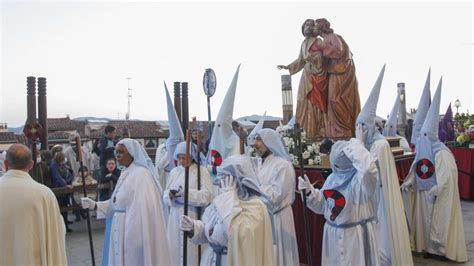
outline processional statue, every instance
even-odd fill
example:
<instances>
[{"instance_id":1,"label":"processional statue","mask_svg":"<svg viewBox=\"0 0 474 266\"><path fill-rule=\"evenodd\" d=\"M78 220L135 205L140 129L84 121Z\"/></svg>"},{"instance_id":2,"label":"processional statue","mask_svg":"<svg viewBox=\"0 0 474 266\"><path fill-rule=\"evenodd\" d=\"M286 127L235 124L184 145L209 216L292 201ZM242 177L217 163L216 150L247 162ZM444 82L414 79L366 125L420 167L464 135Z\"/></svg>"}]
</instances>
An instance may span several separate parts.
<instances>
[{"instance_id":1,"label":"processional statue","mask_svg":"<svg viewBox=\"0 0 474 266\"><path fill-rule=\"evenodd\" d=\"M358 89L358 84L355 73L355 68L350 49L343 38L333 32L328 21L324 18L314 20L308 18L303 24L301 29L305 38L302 44L298 58L288 65L278 65L277 69L288 69L291 76L303 70L299 85L297 97L296 120L304 129L308 138L316 139L321 138L349 138L355 136L355 122L360 110L360 103Z\"/></svg>"}]
</instances>

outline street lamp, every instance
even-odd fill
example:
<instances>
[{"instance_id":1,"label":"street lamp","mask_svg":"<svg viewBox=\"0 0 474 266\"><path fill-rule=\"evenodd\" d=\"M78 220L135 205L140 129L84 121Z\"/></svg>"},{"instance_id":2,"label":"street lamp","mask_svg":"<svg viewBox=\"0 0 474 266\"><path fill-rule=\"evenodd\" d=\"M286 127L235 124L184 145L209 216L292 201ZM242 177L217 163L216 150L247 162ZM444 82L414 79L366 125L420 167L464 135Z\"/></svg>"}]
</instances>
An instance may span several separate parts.
<instances>
[{"instance_id":1,"label":"street lamp","mask_svg":"<svg viewBox=\"0 0 474 266\"><path fill-rule=\"evenodd\" d=\"M458 110L460 106L461 108L461 103L459 99L457 99L454 104L454 105L456 109L456 115L459 115Z\"/></svg>"}]
</instances>

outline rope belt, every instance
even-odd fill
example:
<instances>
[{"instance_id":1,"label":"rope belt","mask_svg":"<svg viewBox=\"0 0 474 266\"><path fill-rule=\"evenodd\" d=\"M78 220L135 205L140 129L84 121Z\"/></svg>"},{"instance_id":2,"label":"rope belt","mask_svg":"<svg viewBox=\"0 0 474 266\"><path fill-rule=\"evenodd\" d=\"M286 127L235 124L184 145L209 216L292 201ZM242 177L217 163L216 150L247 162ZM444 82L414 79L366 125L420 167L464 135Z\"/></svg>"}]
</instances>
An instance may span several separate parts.
<instances>
[{"instance_id":1,"label":"rope belt","mask_svg":"<svg viewBox=\"0 0 474 266\"><path fill-rule=\"evenodd\" d=\"M370 251L370 247L368 231L367 224L371 222L376 220L376 218L375 217L371 217L371 218L357 222L338 225L334 223L330 222L326 220L326 224L332 227L338 228L345 229L361 225L363 229L363 231L364 253L366 265L372 265Z\"/></svg>"},{"instance_id":2,"label":"rope belt","mask_svg":"<svg viewBox=\"0 0 474 266\"><path fill-rule=\"evenodd\" d=\"M216 266L221 266L221 263L222 255L227 255L227 247L220 246L216 245L210 243L210 245L213 250L216 254Z\"/></svg>"},{"instance_id":3,"label":"rope belt","mask_svg":"<svg viewBox=\"0 0 474 266\"><path fill-rule=\"evenodd\" d=\"M290 206L291 205L287 205L283 207L274 212L273 211L273 215L275 215L279 213L283 210Z\"/></svg>"}]
</instances>

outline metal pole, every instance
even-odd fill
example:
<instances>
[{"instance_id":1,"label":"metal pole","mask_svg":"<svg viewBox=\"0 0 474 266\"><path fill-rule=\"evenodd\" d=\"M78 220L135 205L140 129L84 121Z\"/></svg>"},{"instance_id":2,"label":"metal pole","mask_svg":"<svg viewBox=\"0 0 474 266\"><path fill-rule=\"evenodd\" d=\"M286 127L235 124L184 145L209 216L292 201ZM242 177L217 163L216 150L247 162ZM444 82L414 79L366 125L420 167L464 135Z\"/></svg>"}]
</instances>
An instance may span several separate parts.
<instances>
[{"instance_id":1,"label":"metal pole","mask_svg":"<svg viewBox=\"0 0 474 266\"><path fill-rule=\"evenodd\" d=\"M303 208L303 220L305 231L305 238L308 263L309 266L313 266L311 252L311 233L309 225L307 209L307 201L306 190L302 190ZM304 179L305 170L304 172L303 151L303 146L301 140L301 133L302 129L299 128L299 124L297 122L294 127L296 139L296 145L298 148L298 153L300 165L300 174Z\"/></svg>"},{"instance_id":2,"label":"metal pole","mask_svg":"<svg viewBox=\"0 0 474 266\"><path fill-rule=\"evenodd\" d=\"M132 89L130 87L130 81L132 78L130 77L125 78L127 79L128 87L127 94L127 98L128 102L127 109L126 120L129 120L130 118L130 100L132 96L131 91Z\"/></svg>"},{"instance_id":3,"label":"metal pole","mask_svg":"<svg viewBox=\"0 0 474 266\"><path fill-rule=\"evenodd\" d=\"M207 99L208 115L208 139L211 139L212 133L211 115L210 99L209 95L208 97L207 95Z\"/></svg>"},{"instance_id":4,"label":"metal pole","mask_svg":"<svg viewBox=\"0 0 474 266\"><path fill-rule=\"evenodd\" d=\"M200 169L201 165L201 155L200 157L201 151L201 133L199 128L197 128L197 155L198 153L197 160L197 190L200 191L201 189L201 173ZM201 259L201 245L198 245L198 265L200 265ZM197 207L197 219L200 220L201 220L201 208L199 207Z\"/></svg>"},{"instance_id":5,"label":"metal pole","mask_svg":"<svg viewBox=\"0 0 474 266\"><path fill-rule=\"evenodd\" d=\"M190 132L191 131L187 130L186 135L186 153L185 174L184 195L184 215L186 216L188 215L189 195L189 168L191 164L190 153ZM187 266L187 240L188 234L187 232L183 232L183 266Z\"/></svg>"},{"instance_id":6,"label":"metal pole","mask_svg":"<svg viewBox=\"0 0 474 266\"><path fill-rule=\"evenodd\" d=\"M83 162L82 158L82 154L81 141L79 136L77 136L75 140L76 144L76 150L77 148L76 155L77 156L76 160L79 161L80 165L82 181L83 193L84 197L87 197L87 194L85 180ZM92 236L90 219L89 210L87 210L86 214L88 231L90 248L91 255L92 265L95 266L95 258L94 253Z\"/></svg>"}]
</instances>

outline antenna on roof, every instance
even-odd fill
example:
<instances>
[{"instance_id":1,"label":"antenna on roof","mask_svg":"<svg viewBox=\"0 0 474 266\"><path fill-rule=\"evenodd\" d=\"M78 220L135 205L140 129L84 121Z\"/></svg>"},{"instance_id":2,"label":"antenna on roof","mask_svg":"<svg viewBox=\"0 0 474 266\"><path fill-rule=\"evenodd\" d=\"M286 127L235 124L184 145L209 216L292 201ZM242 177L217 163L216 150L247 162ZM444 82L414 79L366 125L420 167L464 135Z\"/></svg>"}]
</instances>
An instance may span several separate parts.
<instances>
[{"instance_id":1,"label":"antenna on roof","mask_svg":"<svg viewBox=\"0 0 474 266\"><path fill-rule=\"evenodd\" d=\"M132 78L130 77L125 78L127 79L128 86L127 95L128 103L127 107L127 111L125 119L128 120L130 119L130 101L132 97L132 89L130 87L130 81Z\"/></svg>"}]
</instances>

